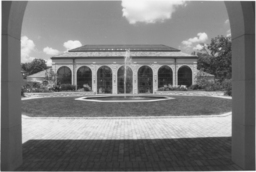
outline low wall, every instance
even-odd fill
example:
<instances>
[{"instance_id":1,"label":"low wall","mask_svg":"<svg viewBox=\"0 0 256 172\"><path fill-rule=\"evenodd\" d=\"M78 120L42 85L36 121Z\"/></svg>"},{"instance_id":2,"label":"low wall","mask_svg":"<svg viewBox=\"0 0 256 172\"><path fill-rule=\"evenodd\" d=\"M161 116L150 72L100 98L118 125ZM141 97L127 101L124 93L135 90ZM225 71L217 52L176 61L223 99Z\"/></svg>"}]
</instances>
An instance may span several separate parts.
<instances>
[{"instance_id":1,"label":"low wall","mask_svg":"<svg viewBox=\"0 0 256 172\"><path fill-rule=\"evenodd\" d=\"M224 94L224 92L222 91L158 91L157 90L156 95L175 95L180 96L178 95L187 96L223 96Z\"/></svg>"},{"instance_id":2,"label":"low wall","mask_svg":"<svg viewBox=\"0 0 256 172\"><path fill-rule=\"evenodd\" d=\"M61 97L72 96L76 97L74 96L79 96L94 95L94 93L92 92L48 92L46 93L25 93L25 97Z\"/></svg>"},{"instance_id":3,"label":"low wall","mask_svg":"<svg viewBox=\"0 0 256 172\"><path fill-rule=\"evenodd\" d=\"M161 95L186 96L223 96L224 94L224 92L220 91L156 91L154 95ZM68 96L72 97L81 96L94 95L94 92L51 92L49 93L25 93L25 97L68 97ZM110 95L115 95L113 94L107 94ZM153 94L146 94L148 95L152 95ZM140 95L142 94L138 94L136 95Z\"/></svg>"}]
</instances>

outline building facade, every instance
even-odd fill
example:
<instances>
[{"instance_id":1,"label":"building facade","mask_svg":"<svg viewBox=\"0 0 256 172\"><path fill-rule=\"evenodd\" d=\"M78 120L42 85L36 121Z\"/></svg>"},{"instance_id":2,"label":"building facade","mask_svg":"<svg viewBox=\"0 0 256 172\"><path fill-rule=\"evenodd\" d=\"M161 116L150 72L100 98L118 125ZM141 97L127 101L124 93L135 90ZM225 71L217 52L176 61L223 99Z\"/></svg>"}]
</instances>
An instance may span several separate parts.
<instances>
[{"instance_id":1,"label":"building facade","mask_svg":"<svg viewBox=\"0 0 256 172\"><path fill-rule=\"evenodd\" d=\"M197 56L186 54L177 49L163 45L85 45L62 54L52 57L52 67L58 77L58 84L72 84L77 86L77 89L81 89L86 85L90 87L92 91L98 94L120 94L124 93L124 83L126 86L126 93L134 94L145 93L155 93L159 88L172 85L172 86L183 85L189 86L195 83L195 77L197 73ZM129 51L129 56L132 58L125 71L124 60L127 55L127 51ZM126 72L126 81L124 78Z\"/></svg>"}]
</instances>

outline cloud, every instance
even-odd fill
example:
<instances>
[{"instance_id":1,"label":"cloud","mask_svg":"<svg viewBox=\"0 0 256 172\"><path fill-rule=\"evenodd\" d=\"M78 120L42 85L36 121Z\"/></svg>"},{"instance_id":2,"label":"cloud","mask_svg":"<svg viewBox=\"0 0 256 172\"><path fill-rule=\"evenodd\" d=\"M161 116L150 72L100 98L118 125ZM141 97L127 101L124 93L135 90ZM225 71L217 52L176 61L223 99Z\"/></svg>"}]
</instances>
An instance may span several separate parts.
<instances>
[{"instance_id":1,"label":"cloud","mask_svg":"<svg viewBox=\"0 0 256 172\"><path fill-rule=\"evenodd\" d=\"M225 22L225 24L229 24L229 20L228 18Z\"/></svg>"},{"instance_id":2,"label":"cloud","mask_svg":"<svg viewBox=\"0 0 256 172\"><path fill-rule=\"evenodd\" d=\"M231 29L227 30L227 35L225 36L230 37L231 37L231 30L229 30Z\"/></svg>"},{"instance_id":3,"label":"cloud","mask_svg":"<svg viewBox=\"0 0 256 172\"><path fill-rule=\"evenodd\" d=\"M187 40L182 41L182 44L187 47L189 48L190 47L194 44L201 43L203 43L207 41L208 39L208 35L205 33L198 33L196 37L192 38L190 38Z\"/></svg>"},{"instance_id":4,"label":"cloud","mask_svg":"<svg viewBox=\"0 0 256 172\"><path fill-rule=\"evenodd\" d=\"M46 60L45 59L47 66L52 66L52 60L50 59Z\"/></svg>"},{"instance_id":5,"label":"cloud","mask_svg":"<svg viewBox=\"0 0 256 172\"><path fill-rule=\"evenodd\" d=\"M72 49L82 46L81 42L77 40L74 41L70 40L66 42L62 45L68 50Z\"/></svg>"},{"instance_id":6,"label":"cloud","mask_svg":"<svg viewBox=\"0 0 256 172\"><path fill-rule=\"evenodd\" d=\"M204 47L204 45L198 44L194 47L193 46L193 50L202 50Z\"/></svg>"},{"instance_id":7,"label":"cloud","mask_svg":"<svg viewBox=\"0 0 256 172\"><path fill-rule=\"evenodd\" d=\"M43 50L43 52L44 52L48 55L53 55L51 56L59 54L59 51L55 49L49 47L45 47Z\"/></svg>"},{"instance_id":8,"label":"cloud","mask_svg":"<svg viewBox=\"0 0 256 172\"><path fill-rule=\"evenodd\" d=\"M151 23L162 22L167 19L171 19L172 15L172 13L176 10L178 6L186 6L186 2L183 0L122 0L122 4L123 10L122 8L123 15L129 22L131 24L135 24L138 22Z\"/></svg>"},{"instance_id":9,"label":"cloud","mask_svg":"<svg viewBox=\"0 0 256 172\"><path fill-rule=\"evenodd\" d=\"M24 63L32 61L34 58L35 57L31 57L30 54L31 52L35 50L35 45L33 41L31 40L26 36L22 36L21 39L21 62Z\"/></svg>"}]
</instances>

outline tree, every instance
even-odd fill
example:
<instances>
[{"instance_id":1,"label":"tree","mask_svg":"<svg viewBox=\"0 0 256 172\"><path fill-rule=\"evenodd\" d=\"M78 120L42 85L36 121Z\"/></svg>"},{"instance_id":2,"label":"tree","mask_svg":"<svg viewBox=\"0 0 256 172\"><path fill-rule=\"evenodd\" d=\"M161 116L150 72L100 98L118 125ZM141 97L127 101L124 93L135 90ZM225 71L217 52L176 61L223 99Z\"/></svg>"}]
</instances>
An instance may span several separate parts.
<instances>
[{"instance_id":1,"label":"tree","mask_svg":"<svg viewBox=\"0 0 256 172\"><path fill-rule=\"evenodd\" d=\"M21 66L22 69L27 72L28 75L33 75L31 74L37 73L46 69L47 69L46 61L42 59L35 59L31 62L27 63L22 63Z\"/></svg>"},{"instance_id":2,"label":"tree","mask_svg":"<svg viewBox=\"0 0 256 172\"><path fill-rule=\"evenodd\" d=\"M212 39L210 45L208 45L208 49L210 50L212 56L211 65L212 69L214 72L215 77L222 81L225 79L231 79L232 77L232 62L231 45L231 41L230 37L219 36Z\"/></svg>"},{"instance_id":3,"label":"tree","mask_svg":"<svg viewBox=\"0 0 256 172\"><path fill-rule=\"evenodd\" d=\"M48 80L49 82L49 80L54 82L55 84L57 81L57 75L53 70L51 67L48 71L47 69L45 74L46 78L45 76L46 80Z\"/></svg>"},{"instance_id":4,"label":"tree","mask_svg":"<svg viewBox=\"0 0 256 172\"><path fill-rule=\"evenodd\" d=\"M211 40L211 43L198 52L193 54L197 54L198 58L198 70L202 70L202 71L215 75L215 78L221 81L221 83L224 79L228 79L232 78L232 66L231 41L230 37L218 36Z\"/></svg>"}]
</instances>

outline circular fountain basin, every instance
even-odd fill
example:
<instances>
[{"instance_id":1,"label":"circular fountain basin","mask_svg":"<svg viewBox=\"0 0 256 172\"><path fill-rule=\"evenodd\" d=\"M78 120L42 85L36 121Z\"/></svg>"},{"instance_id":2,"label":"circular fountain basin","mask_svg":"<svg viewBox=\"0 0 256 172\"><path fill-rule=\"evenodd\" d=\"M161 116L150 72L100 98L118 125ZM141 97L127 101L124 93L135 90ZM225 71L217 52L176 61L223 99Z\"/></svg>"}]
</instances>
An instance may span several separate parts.
<instances>
[{"instance_id":1,"label":"circular fountain basin","mask_svg":"<svg viewBox=\"0 0 256 172\"><path fill-rule=\"evenodd\" d=\"M130 96L99 96L81 97L74 100L78 100L81 101L98 102L131 102L152 102L168 100L174 99L175 98L164 96L132 96L128 95Z\"/></svg>"}]
</instances>

